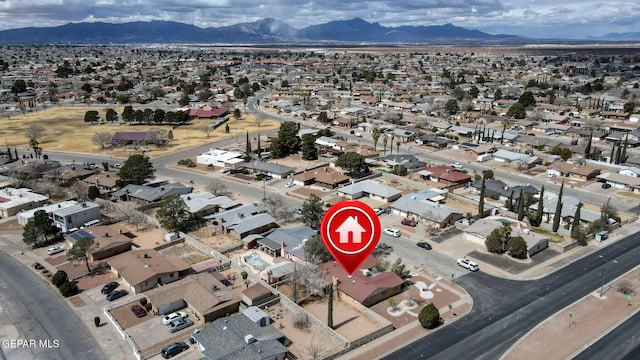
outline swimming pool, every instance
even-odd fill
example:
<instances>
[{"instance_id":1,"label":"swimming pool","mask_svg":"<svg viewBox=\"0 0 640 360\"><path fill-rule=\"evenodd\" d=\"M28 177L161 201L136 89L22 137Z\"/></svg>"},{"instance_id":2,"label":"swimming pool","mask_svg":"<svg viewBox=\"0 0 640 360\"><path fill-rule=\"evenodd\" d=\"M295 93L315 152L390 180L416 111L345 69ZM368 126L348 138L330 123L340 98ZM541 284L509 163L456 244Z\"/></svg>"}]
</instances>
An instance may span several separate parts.
<instances>
[{"instance_id":1,"label":"swimming pool","mask_svg":"<svg viewBox=\"0 0 640 360\"><path fill-rule=\"evenodd\" d=\"M260 254L256 253L251 254L244 257L244 261L255 270L260 271L264 269L270 265L260 258Z\"/></svg>"}]
</instances>

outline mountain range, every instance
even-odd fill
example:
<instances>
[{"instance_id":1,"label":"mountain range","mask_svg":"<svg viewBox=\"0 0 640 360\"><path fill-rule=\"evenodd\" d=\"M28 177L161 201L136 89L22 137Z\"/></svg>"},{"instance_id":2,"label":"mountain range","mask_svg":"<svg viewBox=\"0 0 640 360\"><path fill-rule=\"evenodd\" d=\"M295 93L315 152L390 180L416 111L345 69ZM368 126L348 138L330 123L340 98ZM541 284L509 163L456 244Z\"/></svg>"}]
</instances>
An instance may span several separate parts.
<instances>
[{"instance_id":1,"label":"mountain range","mask_svg":"<svg viewBox=\"0 0 640 360\"><path fill-rule=\"evenodd\" d=\"M388 44L392 43L409 44L499 44L524 42L524 38L513 35L494 35L475 30L470 30L450 24L434 26L414 26L386 27L376 23L370 23L359 18L343 21L337 21L296 29L281 21L269 17L255 22L235 24L230 26L202 28L188 24L166 21L136 22L114 24L101 22L85 23L72 23L55 27L32 27L0 31L0 43L11 44L122 44L154 43L213 44L305 44L323 43L344 44Z\"/></svg>"}]
</instances>

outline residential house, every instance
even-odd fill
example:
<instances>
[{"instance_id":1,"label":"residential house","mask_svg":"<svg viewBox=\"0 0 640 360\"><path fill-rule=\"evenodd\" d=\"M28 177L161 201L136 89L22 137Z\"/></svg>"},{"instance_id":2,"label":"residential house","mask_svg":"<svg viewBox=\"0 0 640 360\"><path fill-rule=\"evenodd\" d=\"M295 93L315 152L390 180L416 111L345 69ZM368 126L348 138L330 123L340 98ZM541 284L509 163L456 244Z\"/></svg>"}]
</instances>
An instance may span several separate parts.
<instances>
[{"instance_id":1,"label":"residential house","mask_svg":"<svg viewBox=\"0 0 640 360\"><path fill-rule=\"evenodd\" d=\"M375 275L370 271L366 270L375 266L375 259L371 255L361 267L362 271L357 271L351 276L345 272L345 270L334 261L330 261L323 263L318 266L320 270L325 272L328 280L332 281L334 287L338 293L337 297L344 301L355 301L367 307L372 306L401 292L405 281L396 274L392 272L383 272Z\"/></svg>"},{"instance_id":2,"label":"residential house","mask_svg":"<svg viewBox=\"0 0 640 360\"><path fill-rule=\"evenodd\" d=\"M373 180L365 180L349 185L347 185L337 189L338 196L353 200L363 197L367 197L385 202L387 203L392 202L400 197L402 193L400 190L387 186Z\"/></svg>"},{"instance_id":3,"label":"residential house","mask_svg":"<svg viewBox=\"0 0 640 360\"><path fill-rule=\"evenodd\" d=\"M242 302L248 306L262 306L262 305L278 298L278 296L273 293L272 290L260 284L256 284L250 286L246 289L242 291Z\"/></svg>"},{"instance_id":4,"label":"residential house","mask_svg":"<svg viewBox=\"0 0 640 360\"><path fill-rule=\"evenodd\" d=\"M341 153L345 151L345 146L344 148L345 143L344 141L325 136L321 136L315 140L315 144L319 146L325 150L338 153Z\"/></svg>"},{"instance_id":5,"label":"residential house","mask_svg":"<svg viewBox=\"0 0 640 360\"><path fill-rule=\"evenodd\" d=\"M287 279L294 273L294 263L289 261L283 261L277 263L273 265L268 266L263 273L264 280L271 284L277 283Z\"/></svg>"},{"instance_id":6,"label":"residential house","mask_svg":"<svg viewBox=\"0 0 640 360\"><path fill-rule=\"evenodd\" d=\"M422 135L415 140L416 144L432 147L437 149L441 149L446 148L450 144L454 143L454 140L445 137L434 135Z\"/></svg>"},{"instance_id":7,"label":"residential house","mask_svg":"<svg viewBox=\"0 0 640 360\"><path fill-rule=\"evenodd\" d=\"M432 190L427 190L417 193L410 193L405 195L393 202L390 206L394 214L398 215L424 223L437 228L444 228L453 224L464 217L464 211L428 200L437 198Z\"/></svg>"},{"instance_id":8,"label":"residential house","mask_svg":"<svg viewBox=\"0 0 640 360\"><path fill-rule=\"evenodd\" d=\"M533 186L529 185L517 185L510 188L504 181L493 179L487 179L485 182L485 197L494 199L496 200L505 201L510 198L515 202L518 202L521 190L523 195L528 194L532 196L538 194L539 190ZM472 185L476 190L481 191L482 184L482 180L477 180Z\"/></svg>"},{"instance_id":9,"label":"residential house","mask_svg":"<svg viewBox=\"0 0 640 360\"><path fill-rule=\"evenodd\" d=\"M210 216L210 220L220 233L230 234L240 240L249 235L256 234L260 234L278 226L272 216L262 211L259 211L254 204L251 204L242 206L220 213Z\"/></svg>"},{"instance_id":10,"label":"residential house","mask_svg":"<svg viewBox=\"0 0 640 360\"><path fill-rule=\"evenodd\" d=\"M553 177L557 176L560 177L569 177L580 180L590 180L596 178L600 173L600 169L594 166L587 164L583 165L560 161L556 161L547 167L548 176Z\"/></svg>"},{"instance_id":11,"label":"residential house","mask_svg":"<svg viewBox=\"0 0 640 360\"><path fill-rule=\"evenodd\" d=\"M87 201L81 203L70 206L53 209L49 215L55 225L63 232L69 231L70 229L79 228L90 222L101 219L101 208L99 204Z\"/></svg>"},{"instance_id":12,"label":"residential house","mask_svg":"<svg viewBox=\"0 0 640 360\"><path fill-rule=\"evenodd\" d=\"M188 210L191 214L198 214L202 216L206 216L217 212L221 209L225 211L242 205L240 203L225 196L218 196L214 195L209 192L203 192L201 193L193 193L180 195L180 198L184 201L187 206Z\"/></svg>"},{"instance_id":13,"label":"residential house","mask_svg":"<svg viewBox=\"0 0 640 360\"><path fill-rule=\"evenodd\" d=\"M411 171L424 168L426 167L426 163L420 160L416 157L412 155L405 154L403 155L387 155L380 160L389 168L394 168L400 165L404 166L407 170Z\"/></svg>"},{"instance_id":14,"label":"residential house","mask_svg":"<svg viewBox=\"0 0 640 360\"><path fill-rule=\"evenodd\" d=\"M260 161L256 160L251 162L245 163L241 166L255 173L260 173L265 174L271 176L276 179L282 179L294 173L295 168L275 163Z\"/></svg>"},{"instance_id":15,"label":"residential house","mask_svg":"<svg viewBox=\"0 0 640 360\"><path fill-rule=\"evenodd\" d=\"M112 196L124 201L133 201L142 204L147 204L161 201L167 198L175 195L177 196L190 193L193 188L179 183L171 183L169 184L163 185L156 187L145 185L128 184L127 186L112 193Z\"/></svg>"},{"instance_id":16,"label":"residential house","mask_svg":"<svg viewBox=\"0 0 640 360\"><path fill-rule=\"evenodd\" d=\"M29 189L23 188L6 188L1 190L0 191L0 218L6 218L15 215L19 212L36 208L43 206L48 199L46 196L34 193Z\"/></svg>"},{"instance_id":17,"label":"residential house","mask_svg":"<svg viewBox=\"0 0 640 360\"><path fill-rule=\"evenodd\" d=\"M568 226L573 223L577 206L581 201L580 199L567 195L563 195L562 200L562 204L560 225L564 226ZM546 192L542 200L543 206L543 221L548 223L552 222L555 216L556 206L558 200L558 196L554 194L546 194ZM583 225L588 225L601 217L601 213L582 207L580 214L580 223ZM531 211L536 212L540 203L540 201L530 206Z\"/></svg>"},{"instance_id":18,"label":"residential house","mask_svg":"<svg viewBox=\"0 0 640 360\"><path fill-rule=\"evenodd\" d=\"M282 343L286 341L284 335L272 325L254 321L244 314L239 314L217 319L203 328L197 333L193 334L193 338L197 341L199 349L206 360L245 359L268 360L285 360L288 350Z\"/></svg>"},{"instance_id":19,"label":"residential house","mask_svg":"<svg viewBox=\"0 0 640 360\"><path fill-rule=\"evenodd\" d=\"M618 173L604 173L596 177L603 182L611 185L612 187L620 189L624 189L631 192L640 192L640 169L636 168L628 167L630 168L624 168L618 171Z\"/></svg>"},{"instance_id":20,"label":"residential house","mask_svg":"<svg viewBox=\"0 0 640 360\"><path fill-rule=\"evenodd\" d=\"M123 281L124 287L129 289L133 293L140 293L151 289L157 286L163 285L178 280L191 272L191 266L179 256L164 256L152 249L145 250L134 250L117 255L111 258L107 261L113 272L119 276Z\"/></svg>"},{"instance_id":21,"label":"residential house","mask_svg":"<svg viewBox=\"0 0 640 360\"><path fill-rule=\"evenodd\" d=\"M430 167L418 172L421 178L438 183L442 183L443 188L454 188L462 186L472 181L472 176L466 173L459 172L458 170L450 166L440 165L441 166Z\"/></svg>"},{"instance_id":22,"label":"residential house","mask_svg":"<svg viewBox=\"0 0 640 360\"><path fill-rule=\"evenodd\" d=\"M501 149L497 151L493 154L493 159L498 162L508 163L521 167L530 168L542 162L541 159L535 156L521 153L518 153Z\"/></svg>"},{"instance_id":23,"label":"residential house","mask_svg":"<svg viewBox=\"0 0 640 360\"><path fill-rule=\"evenodd\" d=\"M464 229L465 238L480 245L485 245L486 240L492 231L503 226L503 222L499 221L499 219L488 219L484 218L476 221L468 227ZM549 239L547 236L530 231L530 229L517 227L512 226L511 237L519 236L523 238L527 246L527 252L529 257L532 256L548 247Z\"/></svg>"},{"instance_id":24,"label":"residential house","mask_svg":"<svg viewBox=\"0 0 640 360\"><path fill-rule=\"evenodd\" d=\"M279 256L296 262L306 262L306 258L304 250L304 245L307 240L317 234L317 231L307 226L301 226L294 228L280 228L274 231L265 237L257 241L258 247L263 251L275 257Z\"/></svg>"},{"instance_id":25,"label":"residential house","mask_svg":"<svg viewBox=\"0 0 640 360\"><path fill-rule=\"evenodd\" d=\"M95 174L92 170L92 174L87 177L81 179L80 181L89 186L95 186L102 192L112 192L118 190L117 182L120 178L117 173L112 171L96 173Z\"/></svg>"},{"instance_id":26,"label":"residential house","mask_svg":"<svg viewBox=\"0 0 640 360\"><path fill-rule=\"evenodd\" d=\"M186 311L190 316L205 323L210 322L238 311L240 304L240 294L235 292L222 283L212 274L208 272L201 272L147 291L145 295L153 307L154 314L163 315L179 310Z\"/></svg>"},{"instance_id":27,"label":"residential house","mask_svg":"<svg viewBox=\"0 0 640 360\"><path fill-rule=\"evenodd\" d=\"M244 158L245 154L243 152L222 150L221 149L211 148L207 153L201 154L196 157L196 162L199 164L209 165L217 167L227 167L231 169L236 169L240 167L244 164Z\"/></svg>"},{"instance_id":28,"label":"residential house","mask_svg":"<svg viewBox=\"0 0 640 360\"><path fill-rule=\"evenodd\" d=\"M76 242L84 238L93 239L95 248L91 250L91 261L98 261L132 250L133 246L133 240L137 237L126 228L118 224L112 224L110 225L102 225L87 227L72 232L64 237L70 248L74 246Z\"/></svg>"},{"instance_id":29,"label":"residential house","mask_svg":"<svg viewBox=\"0 0 640 360\"><path fill-rule=\"evenodd\" d=\"M321 167L309 170L299 173L293 176L293 182L297 185L314 185L329 189L334 189L339 186L348 182L350 178L332 167L326 166Z\"/></svg>"},{"instance_id":30,"label":"residential house","mask_svg":"<svg viewBox=\"0 0 640 360\"><path fill-rule=\"evenodd\" d=\"M34 212L42 210L49 214L54 210L66 208L78 204L77 201L71 200L69 201L63 201L58 203L50 204L28 210L19 212L17 215L18 223L21 225L26 225L28 221L34 217Z\"/></svg>"}]
</instances>

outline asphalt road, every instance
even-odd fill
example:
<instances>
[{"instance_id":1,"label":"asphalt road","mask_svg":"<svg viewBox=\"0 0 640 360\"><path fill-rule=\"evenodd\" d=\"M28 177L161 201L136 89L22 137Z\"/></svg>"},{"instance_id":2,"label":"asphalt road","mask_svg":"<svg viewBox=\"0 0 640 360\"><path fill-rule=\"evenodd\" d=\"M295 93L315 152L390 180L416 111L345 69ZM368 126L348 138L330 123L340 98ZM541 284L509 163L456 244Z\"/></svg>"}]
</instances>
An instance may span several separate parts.
<instances>
[{"instance_id":1,"label":"asphalt road","mask_svg":"<svg viewBox=\"0 0 640 360\"><path fill-rule=\"evenodd\" d=\"M606 335L590 346L572 359L576 360L589 360L614 359L635 360L640 358L640 314L639 312L618 326Z\"/></svg>"},{"instance_id":2,"label":"asphalt road","mask_svg":"<svg viewBox=\"0 0 640 360\"><path fill-rule=\"evenodd\" d=\"M4 353L8 359L41 359L46 360L87 359L98 360L106 358L84 323L52 287L42 278L10 255L0 250L0 303L5 311L11 316L20 333L20 340L48 341L48 346L32 347L7 347L2 345ZM56 341L60 345L56 347Z\"/></svg>"},{"instance_id":3,"label":"asphalt road","mask_svg":"<svg viewBox=\"0 0 640 360\"><path fill-rule=\"evenodd\" d=\"M591 292L600 289L606 264L606 281L616 278L638 265L640 261L640 234L634 234L612 245L571 264L542 279L531 281L517 281L500 279L481 272L471 273L455 281L470 294L474 302L473 310L463 318L388 355L385 359L416 359L420 358L447 359L498 359L512 345L536 325L553 314ZM609 289L605 286L605 291L616 291Z\"/></svg>"}]
</instances>

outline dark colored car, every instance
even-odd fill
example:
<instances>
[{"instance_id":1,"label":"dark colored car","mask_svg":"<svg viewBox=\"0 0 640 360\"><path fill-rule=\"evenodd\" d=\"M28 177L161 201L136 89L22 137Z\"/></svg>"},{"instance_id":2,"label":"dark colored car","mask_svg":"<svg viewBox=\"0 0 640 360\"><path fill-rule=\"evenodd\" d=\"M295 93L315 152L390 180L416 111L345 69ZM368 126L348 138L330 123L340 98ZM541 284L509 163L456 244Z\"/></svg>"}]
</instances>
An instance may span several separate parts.
<instances>
[{"instance_id":1,"label":"dark colored car","mask_svg":"<svg viewBox=\"0 0 640 360\"><path fill-rule=\"evenodd\" d=\"M403 225L412 226L410 227L415 227L417 224L417 222L413 220L407 219L403 219L401 223Z\"/></svg>"},{"instance_id":2,"label":"dark colored car","mask_svg":"<svg viewBox=\"0 0 640 360\"><path fill-rule=\"evenodd\" d=\"M106 300L111 301L118 299L127 295L128 293L127 291L123 290L116 290L111 292L106 296Z\"/></svg>"},{"instance_id":3,"label":"dark colored car","mask_svg":"<svg viewBox=\"0 0 640 360\"><path fill-rule=\"evenodd\" d=\"M163 358L167 359L172 357L190 348L189 347L185 342L175 342L171 344L162 349L161 354Z\"/></svg>"},{"instance_id":4,"label":"dark colored car","mask_svg":"<svg viewBox=\"0 0 640 360\"><path fill-rule=\"evenodd\" d=\"M147 315L147 312L142 306L138 305L134 305L131 307L131 311L139 318Z\"/></svg>"},{"instance_id":5,"label":"dark colored car","mask_svg":"<svg viewBox=\"0 0 640 360\"><path fill-rule=\"evenodd\" d=\"M418 241L417 246L427 250L431 250L432 249L431 245L427 244L429 243L423 242L419 242Z\"/></svg>"},{"instance_id":6,"label":"dark colored car","mask_svg":"<svg viewBox=\"0 0 640 360\"><path fill-rule=\"evenodd\" d=\"M606 189L611 188L612 185L608 183L604 183L602 186L603 189Z\"/></svg>"},{"instance_id":7,"label":"dark colored car","mask_svg":"<svg viewBox=\"0 0 640 360\"><path fill-rule=\"evenodd\" d=\"M106 295L107 294L111 293L114 290L119 286L119 283L115 282L111 282L104 285L101 291L101 293Z\"/></svg>"}]
</instances>

